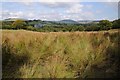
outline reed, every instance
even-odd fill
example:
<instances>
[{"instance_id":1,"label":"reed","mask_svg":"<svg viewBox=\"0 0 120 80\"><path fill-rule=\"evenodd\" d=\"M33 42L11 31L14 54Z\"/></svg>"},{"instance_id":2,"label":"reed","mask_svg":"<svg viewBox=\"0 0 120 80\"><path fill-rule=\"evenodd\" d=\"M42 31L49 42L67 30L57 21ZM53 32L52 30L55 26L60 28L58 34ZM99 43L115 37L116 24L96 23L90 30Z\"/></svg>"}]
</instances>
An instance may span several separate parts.
<instances>
[{"instance_id":1,"label":"reed","mask_svg":"<svg viewBox=\"0 0 120 80\"><path fill-rule=\"evenodd\" d=\"M3 73L2 77L5 78L110 78L119 77L118 74L120 74L119 69L120 56L119 52L119 48L120 44L117 43L120 41L120 34L118 30L103 31L95 32L36 32L21 30L2 30L2 55L3 59L2 61L3 69Z\"/></svg>"}]
</instances>

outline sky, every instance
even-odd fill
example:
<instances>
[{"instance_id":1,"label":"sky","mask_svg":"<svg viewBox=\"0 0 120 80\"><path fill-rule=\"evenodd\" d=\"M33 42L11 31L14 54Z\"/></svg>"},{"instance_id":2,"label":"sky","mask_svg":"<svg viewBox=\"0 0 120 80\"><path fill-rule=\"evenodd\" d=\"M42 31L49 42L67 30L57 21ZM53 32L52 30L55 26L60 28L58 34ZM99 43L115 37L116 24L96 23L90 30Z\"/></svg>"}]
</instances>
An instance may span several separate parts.
<instances>
[{"instance_id":1,"label":"sky","mask_svg":"<svg viewBox=\"0 0 120 80\"><path fill-rule=\"evenodd\" d=\"M66 2L46 2L32 2L34 1L28 2L29 1L23 2L15 2L11 1L7 2L8 1L4 1L0 3L1 5L2 3L2 9L0 15L1 13L0 19L15 18L32 19L37 19L51 21L55 20L56 21L66 19L70 19L78 21L79 20L99 20L103 19L114 20L118 18L118 2L87 2L79 2L81 1L76 2L72 1Z\"/></svg>"}]
</instances>

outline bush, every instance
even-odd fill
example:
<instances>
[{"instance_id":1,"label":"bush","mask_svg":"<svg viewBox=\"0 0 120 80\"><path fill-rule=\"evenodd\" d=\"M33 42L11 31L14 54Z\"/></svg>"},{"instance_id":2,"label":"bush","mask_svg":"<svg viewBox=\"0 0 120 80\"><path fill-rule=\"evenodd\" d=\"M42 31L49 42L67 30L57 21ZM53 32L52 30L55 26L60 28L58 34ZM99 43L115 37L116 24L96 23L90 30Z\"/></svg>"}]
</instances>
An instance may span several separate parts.
<instances>
[{"instance_id":1,"label":"bush","mask_svg":"<svg viewBox=\"0 0 120 80\"><path fill-rule=\"evenodd\" d=\"M34 30L34 27L31 26L27 26L27 30Z\"/></svg>"},{"instance_id":2,"label":"bush","mask_svg":"<svg viewBox=\"0 0 120 80\"><path fill-rule=\"evenodd\" d=\"M112 28L115 29L120 28L120 19L113 21L113 25Z\"/></svg>"},{"instance_id":3,"label":"bush","mask_svg":"<svg viewBox=\"0 0 120 80\"><path fill-rule=\"evenodd\" d=\"M26 22L22 20L17 20L13 22L12 26L17 29L26 29L27 27L26 26Z\"/></svg>"},{"instance_id":4,"label":"bush","mask_svg":"<svg viewBox=\"0 0 120 80\"><path fill-rule=\"evenodd\" d=\"M103 30L108 30L112 28L112 23L110 21L106 20L101 20L99 23L100 29Z\"/></svg>"}]
</instances>

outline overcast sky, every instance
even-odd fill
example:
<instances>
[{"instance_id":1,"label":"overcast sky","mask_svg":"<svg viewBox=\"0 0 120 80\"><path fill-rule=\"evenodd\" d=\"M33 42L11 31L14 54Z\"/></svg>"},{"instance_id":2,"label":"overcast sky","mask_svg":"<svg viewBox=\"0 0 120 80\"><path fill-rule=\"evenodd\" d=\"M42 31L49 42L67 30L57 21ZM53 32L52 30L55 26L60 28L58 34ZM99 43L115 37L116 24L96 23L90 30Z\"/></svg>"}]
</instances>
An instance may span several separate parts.
<instances>
[{"instance_id":1,"label":"overcast sky","mask_svg":"<svg viewBox=\"0 0 120 80\"><path fill-rule=\"evenodd\" d=\"M12 18L16 18L33 19L50 20L61 20L65 19L82 20L97 20L106 19L113 20L118 18L118 3L116 2L81 2L77 1L79 2L1 2L2 6L2 10L1 12L2 16L0 16L0 19Z\"/></svg>"}]
</instances>

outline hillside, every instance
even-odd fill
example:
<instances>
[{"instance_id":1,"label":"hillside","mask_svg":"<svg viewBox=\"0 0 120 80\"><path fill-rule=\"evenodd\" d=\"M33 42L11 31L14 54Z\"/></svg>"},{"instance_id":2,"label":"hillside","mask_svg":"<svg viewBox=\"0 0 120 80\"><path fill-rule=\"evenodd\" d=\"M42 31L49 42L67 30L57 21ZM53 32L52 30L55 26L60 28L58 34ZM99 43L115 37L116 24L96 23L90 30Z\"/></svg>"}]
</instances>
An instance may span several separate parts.
<instances>
[{"instance_id":1,"label":"hillside","mask_svg":"<svg viewBox=\"0 0 120 80\"><path fill-rule=\"evenodd\" d=\"M16 18L10 18L3 20L6 21L11 21L22 20L26 20L28 19Z\"/></svg>"},{"instance_id":2,"label":"hillside","mask_svg":"<svg viewBox=\"0 0 120 80\"><path fill-rule=\"evenodd\" d=\"M118 41L120 41L120 33L116 30L93 32L42 32L36 32L21 30L2 30L2 59L3 57L2 64L3 68L2 69L3 74L2 77L5 78L118 78L120 73L119 70L120 66L120 57L119 50L120 52Z\"/></svg>"},{"instance_id":3,"label":"hillside","mask_svg":"<svg viewBox=\"0 0 120 80\"><path fill-rule=\"evenodd\" d=\"M67 19L63 20L57 22L59 23L63 23L70 24L78 24L78 22L73 20Z\"/></svg>"}]
</instances>

